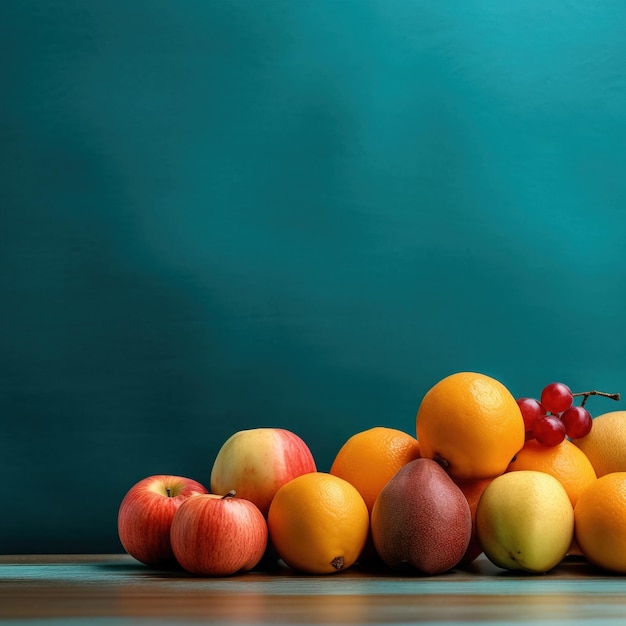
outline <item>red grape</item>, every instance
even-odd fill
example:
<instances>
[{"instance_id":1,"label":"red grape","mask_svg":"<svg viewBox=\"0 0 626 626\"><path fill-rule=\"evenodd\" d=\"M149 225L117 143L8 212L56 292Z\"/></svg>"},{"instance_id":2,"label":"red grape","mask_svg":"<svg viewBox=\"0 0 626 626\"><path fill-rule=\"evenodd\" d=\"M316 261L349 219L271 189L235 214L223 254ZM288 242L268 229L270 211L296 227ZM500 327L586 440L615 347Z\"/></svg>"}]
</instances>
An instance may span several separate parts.
<instances>
[{"instance_id":1,"label":"red grape","mask_svg":"<svg viewBox=\"0 0 626 626\"><path fill-rule=\"evenodd\" d=\"M573 439L578 439L586 436L590 431L592 427L592 416L583 406L573 406L563 412L561 419L563 422L566 430L567 436Z\"/></svg>"},{"instance_id":2,"label":"red grape","mask_svg":"<svg viewBox=\"0 0 626 626\"><path fill-rule=\"evenodd\" d=\"M545 409L551 413L559 413L564 411L571 407L573 403L573 395L569 387L562 383L555 382L547 385L543 390L541 394L541 403Z\"/></svg>"},{"instance_id":3,"label":"red grape","mask_svg":"<svg viewBox=\"0 0 626 626\"><path fill-rule=\"evenodd\" d=\"M530 431L537 418L546 414L546 411L539 401L533 398L524 397L517 399L517 403L521 411L525 426L525 431Z\"/></svg>"},{"instance_id":4,"label":"red grape","mask_svg":"<svg viewBox=\"0 0 626 626\"><path fill-rule=\"evenodd\" d=\"M566 433L565 425L558 417L551 415L546 415L537 419L533 424L532 433L537 441L544 446L550 447L558 445L565 439Z\"/></svg>"}]
</instances>

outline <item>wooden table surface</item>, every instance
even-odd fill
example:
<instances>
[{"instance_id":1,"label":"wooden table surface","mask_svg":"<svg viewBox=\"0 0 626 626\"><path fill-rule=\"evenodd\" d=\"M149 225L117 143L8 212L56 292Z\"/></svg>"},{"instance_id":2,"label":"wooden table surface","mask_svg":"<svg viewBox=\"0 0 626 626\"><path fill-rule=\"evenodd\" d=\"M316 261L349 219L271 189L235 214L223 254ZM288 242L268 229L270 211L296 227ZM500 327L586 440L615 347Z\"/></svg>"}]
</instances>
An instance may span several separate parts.
<instances>
[{"instance_id":1,"label":"wooden table surface","mask_svg":"<svg viewBox=\"0 0 626 626\"><path fill-rule=\"evenodd\" d=\"M151 570L126 555L23 555L19 556L0 556L0 621L23 626L38 624L77 626L83 624L126 626L150 623L174 625L183 624L394 624L427 623L445 625L476 623L503 624L535 622L545 624L626 624L626 577L602 573L581 560L567 560L550 573L543 575L519 575L500 570L481 557L465 570L458 569L440 576L400 575L381 570L352 568L336 575L324 576L298 575L285 568L272 573L249 573L226 578L196 578L181 572Z\"/></svg>"}]
</instances>

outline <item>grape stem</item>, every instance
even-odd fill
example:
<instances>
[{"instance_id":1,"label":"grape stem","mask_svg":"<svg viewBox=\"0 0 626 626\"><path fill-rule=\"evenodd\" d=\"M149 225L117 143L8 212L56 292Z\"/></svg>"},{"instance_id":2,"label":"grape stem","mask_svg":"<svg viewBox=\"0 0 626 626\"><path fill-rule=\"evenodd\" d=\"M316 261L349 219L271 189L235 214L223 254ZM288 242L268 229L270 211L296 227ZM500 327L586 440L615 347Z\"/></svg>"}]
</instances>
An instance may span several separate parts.
<instances>
[{"instance_id":1,"label":"grape stem","mask_svg":"<svg viewBox=\"0 0 626 626\"><path fill-rule=\"evenodd\" d=\"M609 393L592 390L593 391L580 392L571 394L574 396L584 396L580 406L583 407L591 395L596 395L606 397L618 401L620 400L620 393Z\"/></svg>"}]
</instances>

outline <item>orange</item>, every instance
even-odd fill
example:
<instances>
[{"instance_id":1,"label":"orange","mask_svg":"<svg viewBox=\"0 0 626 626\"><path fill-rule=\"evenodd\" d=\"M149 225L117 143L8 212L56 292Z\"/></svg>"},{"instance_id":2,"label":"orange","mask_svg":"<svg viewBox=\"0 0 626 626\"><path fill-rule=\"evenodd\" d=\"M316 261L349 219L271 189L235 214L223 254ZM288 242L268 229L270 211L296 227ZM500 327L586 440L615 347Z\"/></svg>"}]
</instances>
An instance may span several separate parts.
<instances>
[{"instance_id":1,"label":"orange","mask_svg":"<svg viewBox=\"0 0 626 626\"><path fill-rule=\"evenodd\" d=\"M595 417L589 434L582 438L573 440L574 444L586 454L594 468L598 477L609 473L626 471L626 411L613 411Z\"/></svg>"},{"instance_id":2,"label":"orange","mask_svg":"<svg viewBox=\"0 0 626 626\"><path fill-rule=\"evenodd\" d=\"M492 478L486 479L477 479L470 481L455 481L457 485L463 493L469 505L471 515L472 527L472 531L469 544L464 555L458 565L467 565L477 558L483 552L477 536L476 523L476 510L481 496L486 487L492 482Z\"/></svg>"},{"instance_id":3,"label":"orange","mask_svg":"<svg viewBox=\"0 0 626 626\"><path fill-rule=\"evenodd\" d=\"M330 473L346 480L356 488L363 498L370 513L377 497L381 490L402 466L420 456L418 441L409 434L392 428L382 427L376 427L359 432L350 437L339 450L330 469Z\"/></svg>"},{"instance_id":4,"label":"orange","mask_svg":"<svg viewBox=\"0 0 626 626\"><path fill-rule=\"evenodd\" d=\"M356 488L344 479L323 472L316 472L302 475L285 484L276 492L268 513L268 525L271 542L279 556L289 567L306 573L317 574L335 573L350 567L357 559L365 546L369 531L369 514L366 504Z\"/></svg>"},{"instance_id":5,"label":"orange","mask_svg":"<svg viewBox=\"0 0 626 626\"><path fill-rule=\"evenodd\" d=\"M483 374L472 372L458 372L439 381L425 395L419 407L416 418L416 431L422 457L436 460L444 466L452 478L459 480L468 480L493 477L504 473L512 458L524 445L525 429L521 412L511 392L498 380Z\"/></svg>"},{"instance_id":6,"label":"orange","mask_svg":"<svg viewBox=\"0 0 626 626\"><path fill-rule=\"evenodd\" d=\"M564 487L574 507L580 495L587 486L596 480L596 473L591 463L584 453L571 442L566 439L556 446L547 447L540 444L535 440L528 440L508 467L507 471L526 470L533 470L545 472L556 478Z\"/></svg>"},{"instance_id":7,"label":"orange","mask_svg":"<svg viewBox=\"0 0 626 626\"><path fill-rule=\"evenodd\" d=\"M620 573L626 573L626 472L613 472L600 477L581 494L574 510L575 522L575 535L578 546L585 557L592 563L607 570Z\"/></svg>"}]
</instances>

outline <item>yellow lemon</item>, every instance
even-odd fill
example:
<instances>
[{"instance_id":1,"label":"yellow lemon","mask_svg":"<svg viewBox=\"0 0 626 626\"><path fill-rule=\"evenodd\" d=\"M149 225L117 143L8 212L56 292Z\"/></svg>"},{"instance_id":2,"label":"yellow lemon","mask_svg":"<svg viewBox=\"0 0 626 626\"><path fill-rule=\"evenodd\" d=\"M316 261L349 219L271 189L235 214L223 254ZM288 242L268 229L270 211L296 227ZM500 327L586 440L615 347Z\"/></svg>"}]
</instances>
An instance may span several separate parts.
<instances>
[{"instance_id":1,"label":"yellow lemon","mask_svg":"<svg viewBox=\"0 0 626 626\"><path fill-rule=\"evenodd\" d=\"M558 480L550 474L533 470L522 470L503 474L493 479L485 489L478 503L475 520L478 539L485 555L497 566L510 570L520 570L532 573L545 573L559 563L568 552L574 535L574 512L567 492Z\"/></svg>"}]
</instances>

